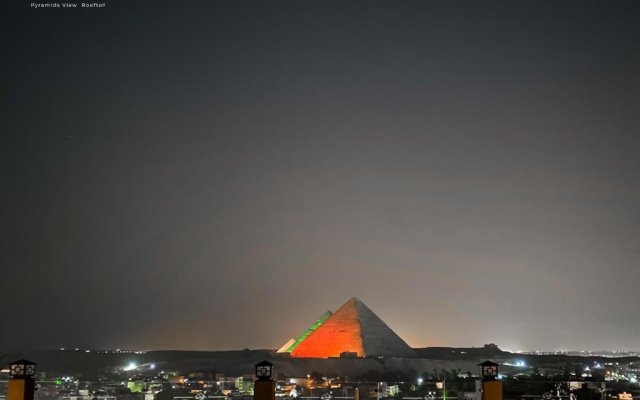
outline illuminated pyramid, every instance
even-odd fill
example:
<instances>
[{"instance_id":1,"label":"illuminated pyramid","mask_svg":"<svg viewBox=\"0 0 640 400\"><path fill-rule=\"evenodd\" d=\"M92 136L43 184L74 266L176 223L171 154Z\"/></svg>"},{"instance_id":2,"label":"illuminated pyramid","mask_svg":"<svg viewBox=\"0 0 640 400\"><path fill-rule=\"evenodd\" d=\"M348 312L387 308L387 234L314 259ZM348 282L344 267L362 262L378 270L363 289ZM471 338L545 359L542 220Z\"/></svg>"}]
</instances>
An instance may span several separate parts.
<instances>
[{"instance_id":1,"label":"illuminated pyramid","mask_svg":"<svg viewBox=\"0 0 640 400\"><path fill-rule=\"evenodd\" d=\"M355 353L358 357L373 356L385 356L408 357L414 356L413 350L360 300L354 297L349 300L333 314L321 323L295 346L290 351L291 357L321 358L340 357L341 353Z\"/></svg>"}]
</instances>

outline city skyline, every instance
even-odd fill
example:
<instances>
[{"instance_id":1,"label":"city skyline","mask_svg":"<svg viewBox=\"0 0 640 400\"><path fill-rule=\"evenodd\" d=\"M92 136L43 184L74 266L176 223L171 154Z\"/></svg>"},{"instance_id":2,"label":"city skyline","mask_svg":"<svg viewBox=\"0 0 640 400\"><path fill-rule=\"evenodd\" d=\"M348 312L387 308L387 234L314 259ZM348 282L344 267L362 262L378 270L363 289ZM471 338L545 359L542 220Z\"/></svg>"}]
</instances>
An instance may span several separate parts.
<instances>
[{"instance_id":1,"label":"city skyline","mask_svg":"<svg viewBox=\"0 0 640 400\"><path fill-rule=\"evenodd\" d=\"M6 5L9 37L1 78L3 175L0 301L5 311L0 348L273 349L304 331L317 317L354 296L361 299L412 347L497 345L511 350L640 349L640 313L634 296L640 286L640 54L639 1L596 2L356 1L185 2L110 0L101 9L35 9L20 1Z\"/></svg>"}]
</instances>

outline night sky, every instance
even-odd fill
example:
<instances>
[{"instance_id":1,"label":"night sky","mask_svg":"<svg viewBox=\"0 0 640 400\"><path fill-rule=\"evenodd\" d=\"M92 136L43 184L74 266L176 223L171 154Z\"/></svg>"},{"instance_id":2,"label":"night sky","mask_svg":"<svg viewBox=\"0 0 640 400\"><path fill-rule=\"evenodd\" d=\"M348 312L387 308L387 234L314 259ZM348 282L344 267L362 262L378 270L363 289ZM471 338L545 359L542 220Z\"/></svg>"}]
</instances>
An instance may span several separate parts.
<instances>
[{"instance_id":1,"label":"night sky","mask_svg":"<svg viewBox=\"0 0 640 400\"><path fill-rule=\"evenodd\" d=\"M334 310L352 296L358 296L412 346L468 346L494 342L506 349L640 349L640 15L639 1L258 1L153 1L109 0L103 9L30 9L28 0L11 0L4 8L0 97L2 190L1 205L0 348L57 348L216 349L276 348L301 332L326 310Z\"/></svg>"}]
</instances>

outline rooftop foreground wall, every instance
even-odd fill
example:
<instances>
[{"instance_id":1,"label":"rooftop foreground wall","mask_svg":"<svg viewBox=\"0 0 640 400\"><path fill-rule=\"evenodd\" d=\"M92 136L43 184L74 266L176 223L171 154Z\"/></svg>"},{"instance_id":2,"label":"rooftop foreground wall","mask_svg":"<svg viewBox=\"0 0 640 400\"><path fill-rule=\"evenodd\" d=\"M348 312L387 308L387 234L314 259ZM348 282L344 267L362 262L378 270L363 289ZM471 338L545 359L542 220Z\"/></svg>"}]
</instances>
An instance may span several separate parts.
<instances>
[{"instance_id":1,"label":"rooftop foreground wall","mask_svg":"<svg viewBox=\"0 0 640 400\"><path fill-rule=\"evenodd\" d=\"M449 370L458 369L464 372L470 371L477 374L477 361L463 360L433 360L410 358L387 357L383 358L357 358L351 359L345 358L323 359L301 358L276 358L270 359L274 364L274 372L283 373L290 376L304 376L312 371L324 373L334 373L340 376L360 376L370 371L375 371L381 373L387 371L400 371L408 373L414 371L419 373L445 369Z\"/></svg>"},{"instance_id":2,"label":"rooftop foreground wall","mask_svg":"<svg viewBox=\"0 0 640 400\"><path fill-rule=\"evenodd\" d=\"M382 372L399 370L408 373L414 371L418 373L431 372L435 369L459 369L463 372L470 371L477 374L477 360L441 360L387 357L383 358L331 358L327 359L309 358L298 358L276 355L270 350L223 351L219 352L177 351L152 351L141 354L120 354L88 353L72 351L45 350L22 353L5 353L2 358L7 363L18 358L25 357L36 362L38 366L38 371L85 376L90 376L116 370L133 362L139 365L155 364L158 370L177 371L197 371L223 373L230 376L239 376L253 373L255 363L267 359L274 363L275 374L281 373L295 377L302 377L314 371L322 373L335 373L341 376L355 377L370 371Z\"/></svg>"},{"instance_id":3,"label":"rooftop foreground wall","mask_svg":"<svg viewBox=\"0 0 640 400\"><path fill-rule=\"evenodd\" d=\"M137 353L115 353L47 350L18 352L0 352L0 363L6 364L16 359L25 358L32 360L38 364L37 370L59 376L67 375L82 376L90 379L109 372L116 372L133 362L141 366L155 364L158 370L188 372L196 371L208 374L222 373L228 376L239 376L253 373L255 363L267 359L275 363L275 373L281 373L294 377L302 377L314 371L327 374L334 373L343 376L356 377L370 371L383 372L388 371L392 372L399 371L409 374L433 373L434 369L438 371L447 370L458 370L463 373L478 374L478 363L488 359L501 363L507 361L511 363L516 359L523 360L528 365L538 367L555 374L562 374L564 368L569 364L578 367L588 364L614 362L622 364L640 363L640 357L607 358L602 356L586 357L559 355L523 355L507 354L492 357L460 355L451 350L446 352L438 351L439 355L448 353L464 359L443 359L438 357L422 358L399 358L395 357L375 358L310 359L275 355L273 350L247 350L236 351L153 351ZM509 375L520 371L514 366L502 365L501 371Z\"/></svg>"}]
</instances>

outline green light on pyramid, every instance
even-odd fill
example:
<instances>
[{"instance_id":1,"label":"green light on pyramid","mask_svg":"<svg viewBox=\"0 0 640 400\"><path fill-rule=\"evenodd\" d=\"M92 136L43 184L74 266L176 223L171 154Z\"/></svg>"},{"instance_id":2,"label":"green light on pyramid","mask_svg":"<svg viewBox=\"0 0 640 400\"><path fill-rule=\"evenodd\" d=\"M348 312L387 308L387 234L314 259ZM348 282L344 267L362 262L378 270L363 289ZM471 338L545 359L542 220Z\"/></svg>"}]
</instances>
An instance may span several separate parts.
<instances>
[{"instance_id":1,"label":"green light on pyramid","mask_svg":"<svg viewBox=\"0 0 640 400\"><path fill-rule=\"evenodd\" d=\"M318 320L305 331L302 335L297 338L293 344L286 349L285 353L290 353L303 341L313 332L321 326L323 322L327 320L332 314L331 311L327 311L321 315Z\"/></svg>"}]
</instances>

